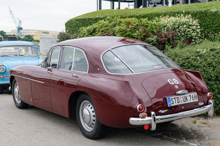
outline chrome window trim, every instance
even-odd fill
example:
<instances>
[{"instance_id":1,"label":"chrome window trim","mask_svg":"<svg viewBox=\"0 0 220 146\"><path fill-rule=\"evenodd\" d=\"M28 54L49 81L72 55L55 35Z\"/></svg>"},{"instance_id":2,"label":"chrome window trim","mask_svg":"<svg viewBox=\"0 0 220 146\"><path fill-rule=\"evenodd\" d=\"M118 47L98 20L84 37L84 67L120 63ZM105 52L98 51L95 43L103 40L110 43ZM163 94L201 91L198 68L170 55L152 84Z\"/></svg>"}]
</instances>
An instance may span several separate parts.
<instances>
[{"instance_id":1,"label":"chrome window trim","mask_svg":"<svg viewBox=\"0 0 220 146\"><path fill-rule=\"evenodd\" d=\"M75 47L74 54L74 65L75 63L75 50L77 50L82 51L82 52L84 55L86 60L87 66L87 71L85 72L81 72L84 73L88 73L89 69L89 65L87 57L85 53L82 49ZM82 71L72 70L76 72L80 72Z\"/></svg>"},{"instance_id":2,"label":"chrome window trim","mask_svg":"<svg viewBox=\"0 0 220 146\"><path fill-rule=\"evenodd\" d=\"M59 65L60 60L59 62L60 58L61 50L60 46L55 46L53 47L52 47L50 51L50 56L49 54L50 58L50 61L49 61L51 64L51 60L52 54L54 50L54 49L58 48L59 50L57 64L57 68L55 68L51 67L51 65L48 67L45 68L49 68L50 66L52 70L53 69L58 69Z\"/></svg>"},{"instance_id":3,"label":"chrome window trim","mask_svg":"<svg viewBox=\"0 0 220 146\"><path fill-rule=\"evenodd\" d=\"M44 84L44 82L32 79L24 77L23 77L16 75L11 74L11 76L13 76L24 79L36 82L43 84Z\"/></svg>"},{"instance_id":4,"label":"chrome window trim","mask_svg":"<svg viewBox=\"0 0 220 146\"><path fill-rule=\"evenodd\" d=\"M103 52L100 57L102 64L106 72L113 75L130 75L141 74L149 72L157 71L158 70L153 70L145 72L135 73L131 73L127 74L123 73L125 74L117 73L110 73L106 68L103 61L103 56L106 52L110 51L113 52L110 50L120 47L134 45L138 45L150 47L154 47L154 46L147 44L142 44L136 43L138 44L128 44L115 46L108 49ZM166 68L164 69L159 69L162 70L169 70L172 68ZM163 54L173 62L171 59L162 52L161 53ZM174 63L180 68L175 62ZM157 49L156 46L155 48Z\"/></svg>"},{"instance_id":5,"label":"chrome window trim","mask_svg":"<svg viewBox=\"0 0 220 146\"><path fill-rule=\"evenodd\" d=\"M123 60L116 54L111 50L109 51L112 52L124 65L133 73L135 73Z\"/></svg>"},{"instance_id":6,"label":"chrome window trim","mask_svg":"<svg viewBox=\"0 0 220 146\"><path fill-rule=\"evenodd\" d=\"M50 60L51 56L51 53L53 48L51 48L48 52L46 57L42 63L41 62L41 67L46 68L50 67L49 66L47 67L43 66L43 62L46 62L44 63L49 62L51 62L47 60Z\"/></svg>"},{"instance_id":7,"label":"chrome window trim","mask_svg":"<svg viewBox=\"0 0 220 146\"><path fill-rule=\"evenodd\" d=\"M73 56L73 61L72 59L73 63L71 69L72 72L73 70L74 65L75 67L75 50L76 50L74 46L74 50L72 51L74 51Z\"/></svg>"},{"instance_id":8,"label":"chrome window trim","mask_svg":"<svg viewBox=\"0 0 220 146\"><path fill-rule=\"evenodd\" d=\"M73 53L73 60L72 60L74 64L74 55L75 55L75 48L73 46L62 46L61 51L60 51L60 61L59 61L59 67L58 70L61 70L61 71L68 71L68 72L72 72L72 68L71 68L71 70L65 70L65 69L62 69L60 67L62 62L62 57L63 57L63 51L65 47L69 47L74 49L74 53ZM73 67L73 66L72 67Z\"/></svg>"},{"instance_id":9,"label":"chrome window trim","mask_svg":"<svg viewBox=\"0 0 220 146\"><path fill-rule=\"evenodd\" d=\"M73 46L62 46L61 50L62 48L61 52L62 52L60 55L60 59L59 66L58 70L70 72L86 73L90 72L89 71L89 63L86 55L83 49ZM64 47L69 47L74 49L73 60L73 65L71 69L71 70L60 69L61 60L62 60L63 51ZM73 66L75 65L75 51L77 48L80 52L81 50L84 55L87 63L87 71L86 72L76 71L78 70L73 70Z\"/></svg>"}]
</instances>

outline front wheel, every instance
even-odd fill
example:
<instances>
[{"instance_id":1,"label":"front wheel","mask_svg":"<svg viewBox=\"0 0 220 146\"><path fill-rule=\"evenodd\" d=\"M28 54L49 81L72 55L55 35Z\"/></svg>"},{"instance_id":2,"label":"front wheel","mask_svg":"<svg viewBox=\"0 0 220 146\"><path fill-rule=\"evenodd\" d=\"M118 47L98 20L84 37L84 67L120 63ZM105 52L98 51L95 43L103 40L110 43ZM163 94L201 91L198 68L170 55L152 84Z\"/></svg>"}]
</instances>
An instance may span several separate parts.
<instances>
[{"instance_id":1,"label":"front wheel","mask_svg":"<svg viewBox=\"0 0 220 146\"><path fill-rule=\"evenodd\" d=\"M12 93L14 102L17 108L23 109L28 107L28 104L24 103L21 99L19 92L19 87L16 80L14 78L12 85Z\"/></svg>"},{"instance_id":2,"label":"front wheel","mask_svg":"<svg viewBox=\"0 0 220 146\"><path fill-rule=\"evenodd\" d=\"M105 129L106 127L99 122L97 117L95 108L93 103L91 99L88 95L84 94L82 94L77 101L76 106L76 117L77 123L81 131L85 137L92 139L97 139L103 137L105 133Z\"/></svg>"}]
</instances>

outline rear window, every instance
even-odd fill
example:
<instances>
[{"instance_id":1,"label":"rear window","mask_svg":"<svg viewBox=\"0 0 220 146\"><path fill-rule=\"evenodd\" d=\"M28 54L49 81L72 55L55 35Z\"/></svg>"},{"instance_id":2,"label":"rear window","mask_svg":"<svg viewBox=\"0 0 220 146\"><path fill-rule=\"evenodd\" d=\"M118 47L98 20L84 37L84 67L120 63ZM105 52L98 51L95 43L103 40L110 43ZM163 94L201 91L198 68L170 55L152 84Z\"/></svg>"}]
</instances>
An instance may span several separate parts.
<instances>
[{"instance_id":1,"label":"rear window","mask_svg":"<svg viewBox=\"0 0 220 146\"><path fill-rule=\"evenodd\" d=\"M170 68L179 68L176 64L165 55L156 48L151 46L135 45L125 45L127 46L122 46L112 49L111 49L103 54L102 59L105 67L108 72L111 73L125 74L140 73L155 70Z\"/></svg>"}]
</instances>

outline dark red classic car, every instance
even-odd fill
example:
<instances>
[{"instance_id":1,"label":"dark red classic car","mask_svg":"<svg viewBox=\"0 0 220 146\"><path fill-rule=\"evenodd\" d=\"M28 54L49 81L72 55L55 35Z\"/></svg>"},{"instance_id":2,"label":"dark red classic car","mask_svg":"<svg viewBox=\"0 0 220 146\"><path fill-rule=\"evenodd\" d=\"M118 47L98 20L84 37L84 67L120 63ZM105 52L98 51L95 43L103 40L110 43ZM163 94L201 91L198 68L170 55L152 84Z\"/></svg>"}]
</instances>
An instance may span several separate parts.
<instances>
[{"instance_id":1,"label":"dark red classic car","mask_svg":"<svg viewBox=\"0 0 220 146\"><path fill-rule=\"evenodd\" d=\"M155 130L158 123L171 122L171 121L187 117L200 115L207 112L209 116L213 115L213 109L212 95L209 91L200 73L195 71L183 70L170 59L156 48L150 45L136 40L119 37L90 37L65 41L57 44L50 50L46 58L41 65L36 66L24 65L12 68L10 72L10 80L14 102L17 107L22 109L32 105L66 117L76 116L77 123L82 133L87 137L93 139L100 138L104 134L106 126L121 128L128 128L144 126L145 129Z\"/></svg>"}]
</instances>

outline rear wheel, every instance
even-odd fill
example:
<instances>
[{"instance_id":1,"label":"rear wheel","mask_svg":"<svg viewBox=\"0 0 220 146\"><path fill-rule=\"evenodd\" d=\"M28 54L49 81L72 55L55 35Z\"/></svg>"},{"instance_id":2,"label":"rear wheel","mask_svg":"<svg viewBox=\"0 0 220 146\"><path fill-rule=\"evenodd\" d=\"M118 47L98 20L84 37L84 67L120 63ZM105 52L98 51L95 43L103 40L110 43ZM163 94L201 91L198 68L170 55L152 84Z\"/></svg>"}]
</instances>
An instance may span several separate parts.
<instances>
[{"instance_id":1,"label":"rear wheel","mask_svg":"<svg viewBox=\"0 0 220 146\"><path fill-rule=\"evenodd\" d=\"M28 107L28 104L24 103L21 99L19 92L19 87L16 80L14 78L12 85L12 93L14 102L17 108L23 109Z\"/></svg>"},{"instance_id":2,"label":"rear wheel","mask_svg":"<svg viewBox=\"0 0 220 146\"><path fill-rule=\"evenodd\" d=\"M91 99L88 95L84 94L82 94L79 98L76 104L76 117L77 123L81 131L85 137L92 139L97 139L102 137L105 135L105 131L106 127L100 123L99 122L97 117L95 108L93 103Z\"/></svg>"}]
</instances>

